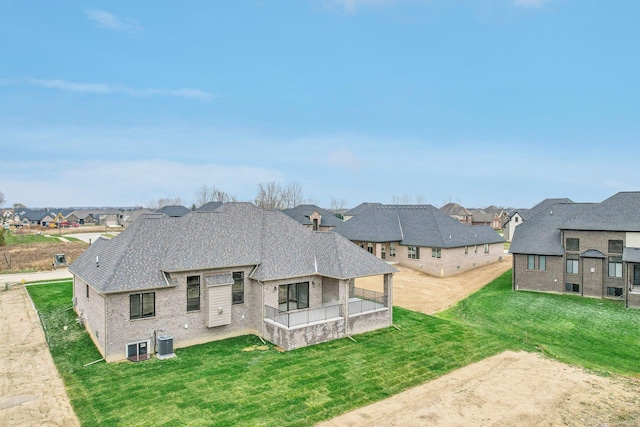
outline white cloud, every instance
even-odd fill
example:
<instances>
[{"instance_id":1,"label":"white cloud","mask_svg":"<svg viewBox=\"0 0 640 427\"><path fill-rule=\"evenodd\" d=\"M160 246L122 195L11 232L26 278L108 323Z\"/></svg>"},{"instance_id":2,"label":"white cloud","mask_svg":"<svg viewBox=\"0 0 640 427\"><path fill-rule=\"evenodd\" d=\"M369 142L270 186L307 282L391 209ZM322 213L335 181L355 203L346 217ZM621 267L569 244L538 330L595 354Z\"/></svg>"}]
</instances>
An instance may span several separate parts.
<instances>
[{"instance_id":1,"label":"white cloud","mask_svg":"<svg viewBox=\"0 0 640 427\"><path fill-rule=\"evenodd\" d=\"M540 8L542 7L544 3L548 2L550 0L514 0L515 5L519 7L528 8Z\"/></svg>"},{"instance_id":2,"label":"white cloud","mask_svg":"<svg viewBox=\"0 0 640 427\"><path fill-rule=\"evenodd\" d=\"M99 9L86 10L87 17L92 21L96 23L99 27L118 31L133 32L137 31L141 28L135 20L129 19L121 19L110 13Z\"/></svg>"},{"instance_id":3,"label":"white cloud","mask_svg":"<svg viewBox=\"0 0 640 427\"><path fill-rule=\"evenodd\" d=\"M56 89L80 93L103 94L117 93L140 97L162 96L200 99L206 101L216 96L211 93L197 89L187 88L176 89L154 88L135 89L124 85L117 84L95 83L78 83L55 79L51 80L37 79L26 79L27 83L34 86Z\"/></svg>"}]
</instances>

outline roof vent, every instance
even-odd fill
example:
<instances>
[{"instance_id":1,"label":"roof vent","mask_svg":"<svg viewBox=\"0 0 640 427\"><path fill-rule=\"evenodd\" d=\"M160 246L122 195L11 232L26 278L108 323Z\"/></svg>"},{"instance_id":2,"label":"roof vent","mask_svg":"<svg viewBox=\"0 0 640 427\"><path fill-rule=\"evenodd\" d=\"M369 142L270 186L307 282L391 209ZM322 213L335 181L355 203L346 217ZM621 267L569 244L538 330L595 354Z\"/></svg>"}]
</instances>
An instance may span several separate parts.
<instances>
[{"instance_id":1,"label":"roof vent","mask_svg":"<svg viewBox=\"0 0 640 427\"><path fill-rule=\"evenodd\" d=\"M99 267L99 256L96 256L96 267Z\"/></svg>"}]
</instances>

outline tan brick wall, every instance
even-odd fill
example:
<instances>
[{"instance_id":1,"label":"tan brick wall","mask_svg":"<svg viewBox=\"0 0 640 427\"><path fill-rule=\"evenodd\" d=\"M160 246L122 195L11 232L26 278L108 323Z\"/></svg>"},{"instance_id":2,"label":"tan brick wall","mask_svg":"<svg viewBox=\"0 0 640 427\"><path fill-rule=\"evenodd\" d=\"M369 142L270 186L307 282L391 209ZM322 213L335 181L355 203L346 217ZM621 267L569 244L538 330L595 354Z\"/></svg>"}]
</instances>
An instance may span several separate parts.
<instances>
[{"instance_id":1,"label":"tan brick wall","mask_svg":"<svg viewBox=\"0 0 640 427\"><path fill-rule=\"evenodd\" d=\"M534 255L534 262L535 269L531 270L527 269L528 255L514 254L513 259L514 266L513 271L513 275L516 290L525 290L545 292L563 292L564 286L564 258L556 256L546 256L546 270L543 271L539 270L539 256Z\"/></svg>"},{"instance_id":2,"label":"tan brick wall","mask_svg":"<svg viewBox=\"0 0 640 427\"><path fill-rule=\"evenodd\" d=\"M105 356L106 343L105 314L106 307L105 298L91 287L89 287L89 295L87 298L87 284L78 277L74 275L73 288L73 295L76 300L75 311L84 322L87 331L96 345L101 354Z\"/></svg>"}]
</instances>

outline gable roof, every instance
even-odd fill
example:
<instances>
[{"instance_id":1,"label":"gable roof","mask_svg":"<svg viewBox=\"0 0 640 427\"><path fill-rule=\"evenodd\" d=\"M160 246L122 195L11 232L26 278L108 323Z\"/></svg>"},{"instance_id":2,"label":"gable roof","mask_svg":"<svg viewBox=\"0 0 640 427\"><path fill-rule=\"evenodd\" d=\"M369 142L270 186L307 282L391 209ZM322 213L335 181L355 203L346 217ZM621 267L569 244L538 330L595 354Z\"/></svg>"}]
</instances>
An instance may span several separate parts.
<instances>
[{"instance_id":1,"label":"gable roof","mask_svg":"<svg viewBox=\"0 0 640 427\"><path fill-rule=\"evenodd\" d=\"M182 217L172 217L156 214L144 215L129 228L110 240L100 239L92 245L69 267L70 271L101 292L110 293L172 286L165 280L164 272L193 271L248 266L257 266L249 277L262 281L299 277L316 274L341 279L393 273L395 269L342 237L331 232L313 232L279 211L263 210L249 203L226 203L214 212L193 212ZM100 266L95 265L97 256Z\"/></svg>"},{"instance_id":2,"label":"gable roof","mask_svg":"<svg viewBox=\"0 0 640 427\"><path fill-rule=\"evenodd\" d=\"M575 218L594 208L597 204L589 203L558 203L539 213L534 217L516 227L512 240L509 251L514 254L532 254L558 256L562 256L564 252L561 239L561 230L565 228L565 224L571 221Z\"/></svg>"},{"instance_id":3,"label":"gable roof","mask_svg":"<svg viewBox=\"0 0 640 427\"><path fill-rule=\"evenodd\" d=\"M318 212L321 216L320 226L330 227L334 227L342 223L343 221L337 217L332 212L311 204L303 204L292 208L282 210L282 212L304 225L313 225L310 217L314 212Z\"/></svg>"},{"instance_id":4,"label":"gable roof","mask_svg":"<svg viewBox=\"0 0 640 427\"><path fill-rule=\"evenodd\" d=\"M334 231L353 241L380 242L398 242L403 245L429 247L451 248L488 243L504 242L504 239L489 226L466 226L440 210L431 205L373 205L361 211L358 215L333 229Z\"/></svg>"},{"instance_id":5,"label":"gable roof","mask_svg":"<svg viewBox=\"0 0 640 427\"><path fill-rule=\"evenodd\" d=\"M444 205L440 208L440 210L448 215L460 215L467 216L470 214L468 210L460 205L459 204L450 202Z\"/></svg>"}]
</instances>

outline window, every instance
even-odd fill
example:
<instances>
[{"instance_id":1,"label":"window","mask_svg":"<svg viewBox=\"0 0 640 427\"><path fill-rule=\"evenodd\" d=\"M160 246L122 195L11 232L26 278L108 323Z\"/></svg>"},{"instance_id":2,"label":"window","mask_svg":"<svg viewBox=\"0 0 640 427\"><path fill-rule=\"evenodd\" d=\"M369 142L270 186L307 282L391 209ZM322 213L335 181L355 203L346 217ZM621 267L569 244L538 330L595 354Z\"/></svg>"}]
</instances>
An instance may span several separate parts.
<instances>
[{"instance_id":1,"label":"window","mask_svg":"<svg viewBox=\"0 0 640 427\"><path fill-rule=\"evenodd\" d=\"M620 254L623 253L623 241L621 240L609 240L608 243L608 252L611 253L616 253Z\"/></svg>"},{"instance_id":2,"label":"window","mask_svg":"<svg viewBox=\"0 0 640 427\"><path fill-rule=\"evenodd\" d=\"M484 244L484 253L487 254L489 253L489 244Z\"/></svg>"},{"instance_id":3,"label":"window","mask_svg":"<svg viewBox=\"0 0 640 427\"><path fill-rule=\"evenodd\" d=\"M372 243L368 243L367 246L367 250L368 252L373 254L374 250L374 247Z\"/></svg>"},{"instance_id":4,"label":"window","mask_svg":"<svg viewBox=\"0 0 640 427\"><path fill-rule=\"evenodd\" d=\"M187 276L187 311L195 311L200 310L200 276Z\"/></svg>"},{"instance_id":5,"label":"window","mask_svg":"<svg viewBox=\"0 0 640 427\"><path fill-rule=\"evenodd\" d=\"M419 259L419 247L413 246L408 246L408 258L411 259Z\"/></svg>"},{"instance_id":6,"label":"window","mask_svg":"<svg viewBox=\"0 0 640 427\"><path fill-rule=\"evenodd\" d=\"M565 247L567 251L579 251L579 239L577 238L567 238Z\"/></svg>"},{"instance_id":7,"label":"window","mask_svg":"<svg viewBox=\"0 0 640 427\"><path fill-rule=\"evenodd\" d=\"M395 257L396 255L396 246L395 242L391 242L390 245L389 252L389 256L391 257Z\"/></svg>"},{"instance_id":8,"label":"window","mask_svg":"<svg viewBox=\"0 0 640 427\"><path fill-rule=\"evenodd\" d=\"M607 296L616 297L621 297L623 294L623 289L620 287L607 287Z\"/></svg>"},{"instance_id":9,"label":"window","mask_svg":"<svg viewBox=\"0 0 640 427\"><path fill-rule=\"evenodd\" d=\"M432 258L441 258L441 248L432 248Z\"/></svg>"},{"instance_id":10,"label":"window","mask_svg":"<svg viewBox=\"0 0 640 427\"><path fill-rule=\"evenodd\" d=\"M468 246L465 246L464 252L466 256L467 254L468 256Z\"/></svg>"},{"instance_id":11,"label":"window","mask_svg":"<svg viewBox=\"0 0 640 427\"><path fill-rule=\"evenodd\" d=\"M565 283L565 290L566 292L570 292L579 293L580 291L580 286L579 284Z\"/></svg>"},{"instance_id":12,"label":"window","mask_svg":"<svg viewBox=\"0 0 640 427\"><path fill-rule=\"evenodd\" d=\"M567 256L566 265L566 272L570 274L578 274L578 265L579 261L578 256Z\"/></svg>"},{"instance_id":13,"label":"window","mask_svg":"<svg viewBox=\"0 0 640 427\"><path fill-rule=\"evenodd\" d=\"M233 278L234 282L232 288L232 300L233 304L242 304L244 301L244 272L233 272Z\"/></svg>"},{"instance_id":14,"label":"window","mask_svg":"<svg viewBox=\"0 0 640 427\"><path fill-rule=\"evenodd\" d=\"M155 292L148 293L130 294L130 319L138 319L155 316Z\"/></svg>"},{"instance_id":15,"label":"window","mask_svg":"<svg viewBox=\"0 0 640 427\"><path fill-rule=\"evenodd\" d=\"M309 307L309 282L302 282L300 283L288 284L279 286L279 311L288 311L307 308Z\"/></svg>"},{"instance_id":16,"label":"window","mask_svg":"<svg viewBox=\"0 0 640 427\"><path fill-rule=\"evenodd\" d=\"M538 261L538 268L539 270L544 271L546 270L546 256L539 256Z\"/></svg>"},{"instance_id":17,"label":"window","mask_svg":"<svg viewBox=\"0 0 640 427\"><path fill-rule=\"evenodd\" d=\"M610 256L608 262L608 277L622 278L622 257L618 256Z\"/></svg>"},{"instance_id":18,"label":"window","mask_svg":"<svg viewBox=\"0 0 640 427\"><path fill-rule=\"evenodd\" d=\"M528 255L527 258L527 269L530 270L534 270L535 268L535 256L533 255Z\"/></svg>"},{"instance_id":19,"label":"window","mask_svg":"<svg viewBox=\"0 0 640 427\"><path fill-rule=\"evenodd\" d=\"M518 223L519 221L519 217L516 216L515 219L515 223Z\"/></svg>"},{"instance_id":20,"label":"window","mask_svg":"<svg viewBox=\"0 0 640 427\"><path fill-rule=\"evenodd\" d=\"M87 283L86 288L86 298L88 299L90 295L89 291L89 287Z\"/></svg>"},{"instance_id":21,"label":"window","mask_svg":"<svg viewBox=\"0 0 640 427\"><path fill-rule=\"evenodd\" d=\"M476 245L474 245L474 253L477 254L477 252L478 246Z\"/></svg>"},{"instance_id":22,"label":"window","mask_svg":"<svg viewBox=\"0 0 640 427\"><path fill-rule=\"evenodd\" d=\"M315 218L313 220L313 229L314 231L318 231L319 227L318 220L319 219Z\"/></svg>"},{"instance_id":23,"label":"window","mask_svg":"<svg viewBox=\"0 0 640 427\"><path fill-rule=\"evenodd\" d=\"M381 259L386 259L386 244L382 244L381 247Z\"/></svg>"}]
</instances>

